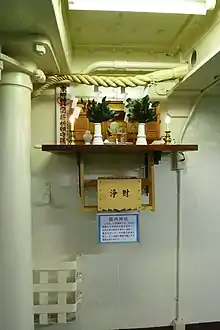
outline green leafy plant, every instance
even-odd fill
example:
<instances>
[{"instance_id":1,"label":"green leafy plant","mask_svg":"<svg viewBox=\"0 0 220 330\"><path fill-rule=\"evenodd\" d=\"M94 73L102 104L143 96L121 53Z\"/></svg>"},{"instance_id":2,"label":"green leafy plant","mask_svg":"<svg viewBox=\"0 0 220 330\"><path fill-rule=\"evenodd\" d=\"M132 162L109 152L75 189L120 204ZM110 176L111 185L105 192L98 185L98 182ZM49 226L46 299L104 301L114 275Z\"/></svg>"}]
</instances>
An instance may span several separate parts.
<instances>
[{"instance_id":1,"label":"green leafy plant","mask_svg":"<svg viewBox=\"0 0 220 330\"><path fill-rule=\"evenodd\" d=\"M111 120L118 116L120 114L116 111L114 111L109 108L109 101L106 101L106 97L104 97L101 102L101 103L96 102L94 99L92 101L88 100L88 102L84 102L81 98L81 101L82 103L88 119L89 119L90 122L96 123L100 123Z\"/></svg>"},{"instance_id":2,"label":"green leafy plant","mask_svg":"<svg viewBox=\"0 0 220 330\"><path fill-rule=\"evenodd\" d=\"M128 110L127 115L130 121L136 121L140 123L153 122L157 121L157 117L156 108L159 104L159 102L151 102L148 95L147 95L142 98L132 100L131 98L127 99L127 103L126 107Z\"/></svg>"}]
</instances>

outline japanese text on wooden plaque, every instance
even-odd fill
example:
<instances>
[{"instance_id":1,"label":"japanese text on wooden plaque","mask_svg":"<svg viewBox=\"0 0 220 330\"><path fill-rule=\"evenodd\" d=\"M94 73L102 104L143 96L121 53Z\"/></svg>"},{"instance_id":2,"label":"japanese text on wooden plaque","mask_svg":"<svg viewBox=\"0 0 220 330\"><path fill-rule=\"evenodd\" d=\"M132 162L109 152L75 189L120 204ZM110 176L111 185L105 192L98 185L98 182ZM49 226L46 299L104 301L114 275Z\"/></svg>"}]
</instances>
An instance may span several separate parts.
<instances>
[{"instance_id":1,"label":"japanese text on wooden plaque","mask_svg":"<svg viewBox=\"0 0 220 330\"><path fill-rule=\"evenodd\" d=\"M141 206L141 179L125 178L120 179L112 178L114 179L106 178L98 179L98 211L110 211L115 210L119 211L128 210L140 210Z\"/></svg>"}]
</instances>

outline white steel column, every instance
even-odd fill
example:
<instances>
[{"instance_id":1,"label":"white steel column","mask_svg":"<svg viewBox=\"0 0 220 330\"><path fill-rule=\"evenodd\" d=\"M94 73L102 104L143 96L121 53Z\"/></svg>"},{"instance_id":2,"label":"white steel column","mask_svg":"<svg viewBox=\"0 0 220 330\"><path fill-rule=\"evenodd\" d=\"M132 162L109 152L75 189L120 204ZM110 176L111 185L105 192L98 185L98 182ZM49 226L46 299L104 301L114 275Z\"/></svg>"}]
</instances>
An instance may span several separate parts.
<instances>
[{"instance_id":1,"label":"white steel column","mask_svg":"<svg viewBox=\"0 0 220 330\"><path fill-rule=\"evenodd\" d=\"M31 236L31 180L30 157L30 143L31 105L31 97L32 85L30 77L26 74L18 72L3 72L2 79L0 82L0 328L6 330L34 330L32 309L33 301L32 269Z\"/></svg>"}]
</instances>

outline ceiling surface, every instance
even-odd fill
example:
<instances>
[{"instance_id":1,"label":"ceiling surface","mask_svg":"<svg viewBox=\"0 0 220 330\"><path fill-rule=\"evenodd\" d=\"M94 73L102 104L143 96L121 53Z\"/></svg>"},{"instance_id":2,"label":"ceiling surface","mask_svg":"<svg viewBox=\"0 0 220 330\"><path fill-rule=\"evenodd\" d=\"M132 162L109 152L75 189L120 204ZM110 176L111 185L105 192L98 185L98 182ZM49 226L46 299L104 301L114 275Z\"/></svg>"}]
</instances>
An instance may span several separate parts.
<instances>
[{"instance_id":1,"label":"ceiling surface","mask_svg":"<svg viewBox=\"0 0 220 330\"><path fill-rule=\"evenodd\" d=\"M39 68L43 69L47 73L66 73L76 71L78 66L74 64L81 60L77 54L76 50L83 50L87 57L87 66L93 61L112 60L150 61L148 55L151 54L151 61L157 60L166 61L178 62L183 58L184 53L193 47L201 38L205 36L213 21L213 16L217 17L216 25L219 23L220 12L218 11L220 0L218 0L218 6L215 11L210 11L207 16L202 16L167 14L137 13L123 12L68 11L68 0L19 0L19 5L17 0L1 0L0 17L0 43L3 52L10 56L17 57L24 57L34 60ZM207 80L211 80L218 70L218 58L215 58L214 64L210 63L209 67L204 66L202 73L197 75L197 80L189 79L189 86L183 83L182 88L200 88ZM37 41L43 43L46 48L46 56L39 56L33 49ZM124 57L125 49L132 49L132 59ZM96 49L106 50L105 58L96 54ZM121 50L121 57L113 54L112 50L116 48ZM93 58L89 54L89 50L93 50ZM214 42L211 46L215 46Z\"/></svg>"},{"instance_id":2,"label":"ceiling surface","mask_svg":"<svg viewBox=\"0 0 220 330\"><path fill-rule=\"evenodd\" d=\"M112 47L129 48L139 51L148 51L152 53L167 53L175 56L181 51L188 39L193 39L197 32L209 19L211 13L207 16L178 15L172 14L135 13L125 12L114 12L68 11L68 0L19 0L19 6L17 0L1 0L0 21L0 42L7 51L8 45L13 40L21 37L37 35L48 39L58 56L60 61L65 61L65 56L63 46L60 41L62 32L70 40L69 52L80 48L87 49L100 47L108 49ZM59 27L59 20L61 25L61 17L66 25ZM55 3L58 8L57 12L54 11ZM51 64L47 61L48 68Z\"/></svg>"},{"instance_id":3,"label":"ceiling surface","mask_svg":"<svg viewBox=\"0 0 220 330\"><path fill-rule=\"evenodd\" d=\"M175 89L174 94L178 95L185 94L197 94L198 90L202 91L213 84L218 81L219 83L210 89L209 94L211 94L220 95L220 58L219 54L218 54L214 56L201 67L199 71L198 69L195 74L192 75L187 79L179 84L179 86Z\"/></svg>"},{"instance_id":4,"label":"ceiling surface","mask_svg":"<svg viewBox=\"0 0 220 330\"><path fill-rule=\"evenodd\" d=\"M169 51L174 42L181 30L185 28L189 21L189 16L185 15L172 15L154 14L122 12L98 12L76 11L70 11L68 15L69 25L73 47L78 47L81 45L104 45L102 46L109 45L118 46L122 45L129 46L145 46L159 50Z\"/></svg>"},{"instance_id":5,"label":"ceiling surface","mask_svg":"<svg viewBox=\"0 0 220 330\"><path fill-rule=\"evenodd\" d=\"M212 24L215 11L211 11L205 16L184 15L176 14L166 14L122 12L79 11L74 11L70 10L67 15L68 25L72 46L76 49L89 47L100 48L118 47L133 48L137 50L148 51L158 53L163 52L174 56L184 52L198 40L207 30Z\"/></svg>"},{"instance_id":6,"label":"ceiling surface","mask_svg":"<svg viewBox=\"0 0 220 330\"><path fill-rule=\"evenodd\" d=\"M18 57L34 55L33 48L34 41L38 39L46 41L46 43L52 46L47 48L48 54L44 58L38 59L35 56L35 60L41 62L41 68L47 72L54 72L59 71L55 62L54 64L53 51L54 51L62 67L66 70L67 68L66 59L62 47L56 18L51 0L19 0L19 5L17 0L1 0L0 9L0 43L4 52L11 56L15 56L15 52Z\"/></svg>"}]
</instances>

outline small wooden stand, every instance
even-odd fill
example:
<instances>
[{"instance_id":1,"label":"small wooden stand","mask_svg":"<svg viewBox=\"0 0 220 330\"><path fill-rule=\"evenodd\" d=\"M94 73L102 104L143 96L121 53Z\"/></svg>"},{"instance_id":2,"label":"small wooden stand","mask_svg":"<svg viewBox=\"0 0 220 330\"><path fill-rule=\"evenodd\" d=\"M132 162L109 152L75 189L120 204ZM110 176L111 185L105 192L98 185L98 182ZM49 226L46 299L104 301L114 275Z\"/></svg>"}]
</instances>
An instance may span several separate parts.
<instances>
[{"instance_id":1,"label":"small wooden stand","mask_svg":"<svg viewBox=\"0 0 220 330\"><path fill-rule=\"evenodd\" d=\"M97 190L98 210L100 212L107 212L111 211L114 212L137 210L141 210L141 179L133 178L98 178Z\"/></svg>"},{"instance_id":2,"label":"small wooden stand","mask_svg":"<svg viewBox=\"0 0 220 330\"><path fill-rule=\"evenodd\" d=\"M85 172L84 155L91 153L100 155L101 154L120 154L123 158L123 154L142 154L144 157L144 161L145 173L143 178L134 178L141 181L141 190L145 192L149 197L149 201L148 204L141 204L140 209L155 211L155 192L154 169L154 165L159 164L163 153L169 153L174 156L176 156L178 152L193 151L198 151L198 145L176 145L152 144L150 145L139 146L133 145L103 145L99 146L85 145L43 145L41 150L53 153L66 154L76 154L78 167L79 179L79 194L83 202L84 209L95 210L100 206L100 210L107 208L97 204L95 205L86 205L85 196L85 190L92 187L98 189L98 178L93 180L85 180ZM121 204L119 209L123 207ZM121 184L120 181L116 184ZM126 209L128 206L126 203ZM121 180L122 178L117 179Z\"/></svg>"}]
</instances>

